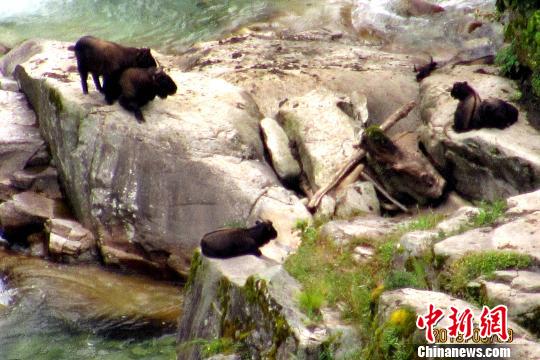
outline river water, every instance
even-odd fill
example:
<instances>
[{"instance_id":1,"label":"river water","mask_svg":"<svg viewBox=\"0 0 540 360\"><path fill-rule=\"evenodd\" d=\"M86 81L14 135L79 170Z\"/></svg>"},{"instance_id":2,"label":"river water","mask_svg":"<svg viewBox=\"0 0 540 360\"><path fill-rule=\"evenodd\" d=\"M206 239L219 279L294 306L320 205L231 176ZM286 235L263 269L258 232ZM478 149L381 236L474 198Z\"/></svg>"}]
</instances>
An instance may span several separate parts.
<instances>
[{"instance_id":1,"label":"river water","mask_svg":"<svg viewBox=\"0 0 540 360\"><path fill-rule=\"evenodd\" d=\"M446 8L445 12L429 16L409 16L403 9L403 0L17 0L13 1L0 1L0 43L12 47L26 39L38 37L58 40L73 41L83 35L89 34L130 45L151 47L165 53L179 53L195 42L217 38L251 23L266 23L278 28L289 28L297 31L319 29L343 32L361 42L377 44L394 51L404 51L449 58L463 51L471 52L473 56L483 56L501 46L501 27L496 25L483 26L469 33L466 27L473 21L483 21L494 9L494 0L445 0L433 1ZM142 338L137 334L119 339L101 336L85 329L73 328L51 318L38 299L18 296L18 289L10 288L0 273L0 359L56 360L87 359L175 359L174 334Z\"/></svg>"}]
</instances>

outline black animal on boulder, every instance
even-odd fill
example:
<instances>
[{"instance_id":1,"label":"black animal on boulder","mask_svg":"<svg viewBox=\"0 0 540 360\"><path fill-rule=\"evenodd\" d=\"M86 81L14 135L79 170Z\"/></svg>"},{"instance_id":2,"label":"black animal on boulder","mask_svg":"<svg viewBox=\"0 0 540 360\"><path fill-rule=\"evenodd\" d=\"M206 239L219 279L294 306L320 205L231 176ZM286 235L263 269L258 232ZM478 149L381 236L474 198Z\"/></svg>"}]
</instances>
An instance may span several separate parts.
<instances>
[{"instance_id":1,"label":"black animal on boulder","mask_svg":"<svg viewBox=\"0 0 540 360\"><path fill-rule=\"evenodd\" d=\"M455 111L453 129L457 132L465 132L473 129L492 128L504 129L512 125L517 121L519 112L517 108L507 102L500 99L490 98L482 101L477 92L466 82L455 82L451 91L451 96L459 100L459 103Z\"/></svg>"},{"instance_id":2,"label":"black animal on boulder","mask_svg":"<svg viewBox=\"0 0 540 360\"><path fill-rule=\"evenodd\" d=\"M176 93L177 87L172 78L165 73L161 68L129 68L123 72L117 80L115 75L109 79L104 85L104 91L107 102L111 105L117 98L122 107L129 111L133 112L136 118L140 123L145 121L140 108L154 99L156 95L163 99Z\"/></svg>"},{"instance_id":3,"label":"black animal on boulder","mask_svg":"<svg viewBox=\"0 0 540 360\"><path fill-rule=\"evenodd\" d=\"M437 69L438 63L434 61L433 62L433 57L430 57L430 62L421 66L417 67L418 66L414 65L414 71L417 73L416 78L417 82L419 82L423 79L427 77L431 74L431 72Z\"/></svg>"},{"instance_id":4,"label":"black animal on boulder","mask_svg":"<svg viewBox=\"0 0 540 360\"><path fill-rule=\"evenodd\" d=\"M81 83L84 95L88 93L87 76L91 73L96 87L98 91L103 92L103 87L101 86L99 76L103 76L103 82L106 83L109 76L116 73L120 74L124 70L131 67L149 68L158 66L155 60L152 56L149 48L143 48L125 47L116 43L107 41L91 36L84 36L79 39L74 46L70 46L69 49L75 51L78 69L81 79Z\"/></svg>"},{"instance_id":5,"label":"black animal on boulder","mask_svg":"<svg viewBox=\"0 0 540 360\"><path fill-rule=\"evenodd\" d=\"M201 241L201 246L202 252L205 256L217 258L227 258L244 255L250 255L261 256L262 254L259 248L267 243L271 240L277 237L277 233L271 221L268 220L264 221L257 221L254 227L243 229L222 229L205 234Z\"/></svg>"}]
</instances>

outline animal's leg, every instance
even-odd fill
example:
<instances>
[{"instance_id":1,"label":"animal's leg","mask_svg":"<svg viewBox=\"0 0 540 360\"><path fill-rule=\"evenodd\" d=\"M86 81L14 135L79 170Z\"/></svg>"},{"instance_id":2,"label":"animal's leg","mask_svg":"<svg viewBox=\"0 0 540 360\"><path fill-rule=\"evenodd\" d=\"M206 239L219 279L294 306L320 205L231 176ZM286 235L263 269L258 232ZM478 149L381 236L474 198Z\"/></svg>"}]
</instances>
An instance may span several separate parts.
<instances>
[{"instance_id":1,"label":"animal's leg","mask_svg":"<svg viewBox=\"0 0 540 360\"><path fill-rule=\"evenodd\" d=\"M84 94L88 94L88 87L87 82L88 72L84 71L80 71L81 83L82 89Z\"/></svg>"},{"instance_id":2,"label":"animal's leg","mask_svg":"<svg viewBox=\"0 0 540 360\"><path fill-rule=\"evenodd\" d=\"M92 73L93 80L96 87L99 92L103 93L103 89L100 82L99 75Z\"/></svg>"},{"instance_id":3,"label":"animal's leg","mask_svg":"<svg viewBox=\"0 0 540 360\"><path fill-rule=\"evenodd\" d=\"M119 104L127 110L133 112L138 122L145 122L145 120L141 110L139 106L135 101L131 101L122 96L119 99Z\"/></svg>"}]
</instances>

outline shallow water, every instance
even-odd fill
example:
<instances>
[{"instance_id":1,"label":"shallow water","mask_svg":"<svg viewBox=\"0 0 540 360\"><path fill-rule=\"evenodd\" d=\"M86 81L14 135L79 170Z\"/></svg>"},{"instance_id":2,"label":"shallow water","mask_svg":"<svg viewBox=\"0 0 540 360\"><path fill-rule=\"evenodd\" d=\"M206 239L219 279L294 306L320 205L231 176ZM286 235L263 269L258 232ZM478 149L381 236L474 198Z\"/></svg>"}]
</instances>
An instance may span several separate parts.
<instances>
[{"instance_id":1,"label":"shallow water","mask_svg":"<svg viewBox=\"0 0 540 360\"><path fill-rule=\"evenodd\" d=\"M0 360L18 360L127 359L175 359L175 334L176 323L181 313L181 288L176 285L156 282L144 277L118 274L93 266L65 266L0 251L0 274L8 274L0 278Z\"/></svg>"},{"instance_id":2,"label":"shallow water","mask_svg":"<svg viewBox=\"0 0 540 360\"><path fill-rule=\"evenodd\" d=\"M249 22L268 19L284 9L297 11L305 2L301 0L161 0L124 0L120 1L106 0L17 0L19 1L0 1L0 42L12 46L25 39L37 37L60 40L73 41L83 35L89 34L123 43L156 48L163 52L171 53L179 51L195 41L208 39L231 30Z\"/></svg>"}]
</instances>

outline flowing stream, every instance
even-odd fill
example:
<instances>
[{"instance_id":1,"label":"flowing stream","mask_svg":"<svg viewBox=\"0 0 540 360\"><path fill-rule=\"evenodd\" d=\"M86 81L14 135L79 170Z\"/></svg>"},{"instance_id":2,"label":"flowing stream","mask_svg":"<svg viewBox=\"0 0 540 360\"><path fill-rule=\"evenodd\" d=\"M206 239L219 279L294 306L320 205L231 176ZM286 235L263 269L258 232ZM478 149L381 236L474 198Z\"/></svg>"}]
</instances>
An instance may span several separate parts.
<instances>
[{"instance_id":1,"label":"flowing stream","mask_svg":"<svg viewBox=\"0 0 540 360\"><path fill-rule=\"evenodd\" d=\"M494 12L494 0L445 0L433 1L446 8L445 12L429 15L411 16L405 6L406 0L19 0L0 2L0 43L12 47L24 40L38 37L73 42L82 35L89 34L130 45L151 47L165 53L179 53L195 42L218 38L251 23L266 23L275 28L290 29L297 31L319 29L344 32L361 42L381 45L389 50L419 53L424 59L430 55L441 58L449 58L465 52L470 57L492 54L502 43L500 26L487 24L471 30L470 25L474 21L483 22ZM46 266L52 273L43 273L43 264L14 265L7 255L0 252L0 359L12 360L71 359L175 359L175 334L145 334L135 330L126 336L112 337L93 331L91 326L73 326L85 318L100 319L102 308L90 310L83 306L76 308L68 306L73 300L59 289L71 286L70 291L75 294L81 287L76 279L84 278L83 274L76 274L71 278L61 269L57 271ZM17 273L15 285L6 282L5 272ZM89 286L94 280L88 280L88 292L92 294L99 290ZM132 300L119 296L118 302L123 304ZM105 287L117 280L108 280L100 284ZM93 301L90 296L79 302ZM146 282L142 279L139 285L130 285L136 288ZM54 306L55 302L67 305L62 307ZM59 290L50 293L49 288Z\"/></svg>"}]
</instances>

